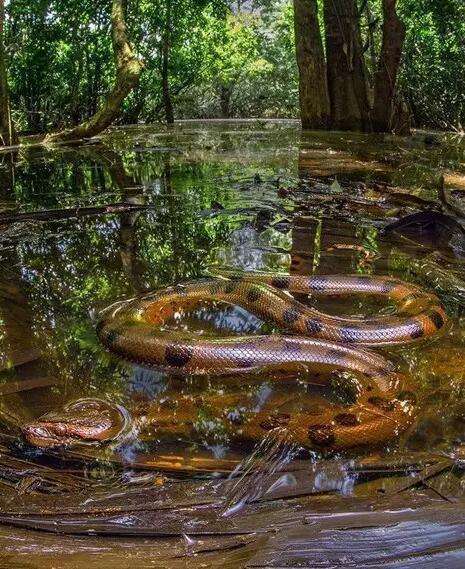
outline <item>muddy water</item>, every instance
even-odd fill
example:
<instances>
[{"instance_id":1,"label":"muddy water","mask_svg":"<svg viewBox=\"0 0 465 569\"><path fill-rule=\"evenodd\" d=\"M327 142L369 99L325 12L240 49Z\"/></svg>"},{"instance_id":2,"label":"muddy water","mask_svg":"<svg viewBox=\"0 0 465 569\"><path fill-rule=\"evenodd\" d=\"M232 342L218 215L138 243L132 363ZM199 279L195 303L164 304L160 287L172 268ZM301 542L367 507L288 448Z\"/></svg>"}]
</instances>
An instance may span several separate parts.
<instances>
[{"instance_id":1,"label":"muddy water","mask_svg":"<svg viewBox=\"0 0 465 569\"><path fill-rule=\"evenodd\" d=\"M312 274L350 273L394 275L437 292L446 307L453 324L439 339L383 351L414 379L420 412L417 422L407 433L377 449L363 448L325 459L334 462L382 456L384 461L410 452L428 456L461 456L465 436L464 367L465 239L460 226L421 229L407 235L385 231L386 226L403 216L429 209L460 213L465 185L465 144L451 134L425 138L421 132L408 139L340 134L301 134L295 123L258 121L238 123L180 123L171 129L146 127L116 129L95 143L72 148L22 150L17 156L0 155L1 214L0 253L0 417L6 455L100 484L139 480L149 471L158 485L172 479L188 482L224 477L262 441L243 441L238 433L239 417L263 410L293 412L317 406L346 405L352 394L336 380L329 385L317 375L276 378L267 373L231 378L180 378L123 362L108 354L98 342L94 329L96 312L120 298L132 296L160 286L204 276L225 268L240 271L272 271ZM85 447L49 454L28 447L18 434L18 425L82 397L99 397L125 406L132 420L124 438L103 448ZM207 306L172 326L188 326L204 336L267 333L275 329L239 307ZM360 316L393 309L367 300L349 298L331 302L307 300L325 312ZM313 479L316 490L354 494L354 478L328 468ZM50 548L53 538L29 542L27 530L17 531L17 547L9 545L13 559L25 552ZM310 468L323 457L315 451L293 452L282 464L296 458ZM173 427L160 431L155 427L158 409L173 410ZM195 411L188 425L176 424L176 413L188 400ZM440 200L441 174L454 210ZM92 545L85 541L74 566L83 563ZM460 477L454 483L454 497L462 496ZM219 549L233 548L238 544L224 542ZM113 565L118 549L104 562ZM11 475L9 488L18 483ZM14 509L15 493L8 504ZM124 550L124 542L113 546Z\"/></svg>"}]
</instances>

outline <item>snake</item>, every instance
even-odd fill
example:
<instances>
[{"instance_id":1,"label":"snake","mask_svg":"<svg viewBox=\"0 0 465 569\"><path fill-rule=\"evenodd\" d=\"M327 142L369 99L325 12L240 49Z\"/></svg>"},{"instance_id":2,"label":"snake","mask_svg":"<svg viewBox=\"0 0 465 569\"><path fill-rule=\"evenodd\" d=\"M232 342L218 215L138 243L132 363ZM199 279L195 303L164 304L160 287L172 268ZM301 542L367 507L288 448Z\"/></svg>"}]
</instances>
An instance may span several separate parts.
<instances>
[{"instance_id":1,"label":"snake","mask_svg":"<svg viewBox=\"0 0 465 569\"><path fill-rule=\"evenodd\" d=\"M268 431L288 437L304 448L337 451L363 445L384 443L406 430L415 419L417 407L415 389L411 377L396 371L396 365L372 348L407 343L432 337L445 328L449 318L437 297L415 285L389 276L355 275L292 275L248 273L242 275L194 280L156 290L131 299L120 300L102 311L96 329L99 339L108 350L120 358L145 366L152 366L186 376L208 375L217 376L269 371L279 378L278 372L298 374L311 370L340 370L360 376L356 400L343 410L330 408L323 411L281 412L279 406L249 414L240 425L240 436L258 442ZM100 401L88 413L86 405L71 407L57 415L52 414L25 425L23 431L28 441L39 446L53 446L84 441L101 443L115 437L115 415L113 407ZM217 302L240 306L279 329L279 333L225 337L210 337L167 327L168 322L203 304ZM294 297L299 294L314 297L352 295L376 296L395 304L396 314L380 314L364 318L326 314ZM187 403L174 420L170 410L159 409L156 426L170 430L191 420L195 409Z\"/></svg>"}]
</instances>

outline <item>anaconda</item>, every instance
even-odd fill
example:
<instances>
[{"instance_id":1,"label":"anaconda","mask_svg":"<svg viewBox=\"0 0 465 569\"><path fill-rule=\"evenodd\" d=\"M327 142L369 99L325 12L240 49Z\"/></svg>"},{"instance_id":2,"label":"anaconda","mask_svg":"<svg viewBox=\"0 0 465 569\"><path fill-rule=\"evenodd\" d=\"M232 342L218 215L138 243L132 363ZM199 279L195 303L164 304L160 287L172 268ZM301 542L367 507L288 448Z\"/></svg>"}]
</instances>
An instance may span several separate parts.
<instances>
[{"instance_id":1,"label":"anaconda","mask_svg":"<svg viewBox=\"0 0 465 569\"><path fill-rule=\"evenodd\" d=\"M107 349L120 357L143 365L160 367L172 372L191 375L206 374L218 375L250 372L264 369L294 371L325 368L345 370L360 374L363 378L357 401L343 412L326 410L322 413L259 411L248 416L240 428L242 436L258 441L266 431L274 430L290 434L294 442L305 447L338 450L360 445L386 442L404 430L414 421L416 405L411 378L396 372L392 362L363 346L386 346L408 342L432 336L445 326L447 317L437 297L415 286L390 277L333 275L317 276L250 274L242 277L209 279L181 284L152 292L137 298L116 303L104 311L97 326L98 336ZM165 330L164 326L170 318L176 317L206 301L218 301L239 305L262 319L273 323L289 334L278 334L244 337L203 339L190 333ZM36 445L53 446L61 442L104 441L111 438L108 421L88 421L61 413L59 420L48 417L24 427L25 438ZM302 293L314 296L358 294L379 296L395 302L398 314L361 319L327 315L298 301L287 293ZM174 423L169 411L159 413L157 428ZM187 405L183 422L178 414L176 420L182 429L192 412Z\"/></svg>"}]
</instances>

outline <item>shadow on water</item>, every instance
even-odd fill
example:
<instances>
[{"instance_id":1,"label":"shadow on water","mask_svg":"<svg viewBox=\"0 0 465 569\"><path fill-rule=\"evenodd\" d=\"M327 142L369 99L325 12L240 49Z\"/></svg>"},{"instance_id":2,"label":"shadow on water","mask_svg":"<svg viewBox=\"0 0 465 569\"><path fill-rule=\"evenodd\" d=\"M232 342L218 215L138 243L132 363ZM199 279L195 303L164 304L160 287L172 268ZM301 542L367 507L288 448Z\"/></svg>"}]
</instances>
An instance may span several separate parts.
<instances>
[{"instance_id":1,"label":"shadow on water","mask_svg":"<svg viewBox=\"0 0 465 569\"><path fill-rule=\"evenodd\" d=\"M9 566L122 567L133 561L140 566L181 567L188 563L214 567L319 566L315 557L323 546L334 565L389 566L462 562L462 522L449 503L463 501L465 386L463 309L465 290L461 249L464 220L460 216L461 192L465 191L464 144L450 135L441 135L439 145L429 146L421 132L407 139L334 133L299 133L295 122L240 122L182 123L172 128L135 127L113 130L95 143L76 147L22 149L15 156L0 154L0 319L0 486L0 518L7 524L0 531L0 562ZM382 448L361 448L327 457L316 449L296 447L289 432L272 430L259 439L244 437L240 426L256 413L296 413L348 405L352 393L319 373L307 372L286 376L264 372L238 377L182 378L120 361L106 352L98 341L94 330L96 312L117 300L162 286L215 273L219 270L290 272L294 274L391 274L437 292L454 324L437 340L387 349L385 353L414 378L420 413L412 429ZM18 426L80 398L100 398L123 406L131 416L131 430L112 444L40 451L25 444ZM187 326L205 336L271 333L276 329L239 307L207 305L173 326ZM325 312L361 316L391 309L359 297L328 300L303 299ZM429 222L408 232L394 225L400 218L425 211ZM454 220L431 237L432 211ZM25 528L82 535L56 537ZM454 200L452 211L444 202L444 192ZM382 527L392 528L382 539L377 531ZM137 536L150 537L156 541L130 541ZM428 527L431 539L421 542Z\"/></svg>"}]
</instances>

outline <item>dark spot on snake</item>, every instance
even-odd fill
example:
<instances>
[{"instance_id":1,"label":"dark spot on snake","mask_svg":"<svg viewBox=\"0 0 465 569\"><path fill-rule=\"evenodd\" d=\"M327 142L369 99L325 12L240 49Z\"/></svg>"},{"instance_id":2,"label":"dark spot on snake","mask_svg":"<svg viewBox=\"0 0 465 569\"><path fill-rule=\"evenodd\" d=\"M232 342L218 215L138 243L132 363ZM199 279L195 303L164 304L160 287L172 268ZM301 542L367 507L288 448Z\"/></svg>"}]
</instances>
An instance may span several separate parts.
<instances>
[{"instance_id":1,"label":"dark spot on snake","mask_svg":"<svg viewBox=\"0 0 465 569\"><path fill-rule=\"evenodd\" d=\"M208 288L210 293L210 294L214 295L218 293L220 291L222 283L218 282L214 282L210 284Z\"/></svg>"},{"instance_id":2,"label":"dark spot on snake","mask_svg":"<svg viewBox=\"0 0 465 569\"><path fill-rule=\"evenodd\" d=\"M120 335L116 330L110 330L106 336L106 342L107 344L114 345L117 341Z\"/></svg>"},{"instance_id":3,"label":"dark spot on snake","mask_svg":"<svg viewBox=\"0 0 465 569\"><path fill-rule=\"evenodd\" d=\"M319 292L323 292L327 289L328 277L322 276L315 276L309 280L309 288L312 290Z\"/></svg>"},{"instance_id":4,"label":"dark spot on snake","mask_svg":"<svg viewBox=\"0 0 465 569\"><path fill-rule=\"evenodd\" d=\"M168 365L176 367L183 367L191 360L192 356L191 350L185 346L179 346L173 345L167 347L165 353L165 361Z\"/></svg>"},{"instance_id":5,"label":"dark spot on snake","mask_svg":"<svg viewBox=\"0 0 465 569\"><path fill-rule=\"evenodd\" d=\"M287 339L283 339L279 342L281 350L285 353L301 353L302 349L301 345L286 338Z\"/></svg>"},{"instance_id":6,"label":"dark spot on snake","mask_svg":"<svg viewBox=\"0 0 465 569\"><path fill-rule=\"evenodd\" d=\"M423 326L422 326L421 322L414 320L410 326L411 326L410 337L413 339L421 338L424 334Z\"/></svg>"},{"instance_id":7,"label":"dark spot on snake","mask_svg":"<svg viewBox=\"0 0 465 569\"><path fill-rule=\"evenodd\" d=\"M417 402L417 398L416 394L411 391L407 390L406 390L399 392L396 398L400 401L407 401L413 404Z\"/></svg>"},{"instance_id":8,"label":"dark spot on snake","mask_svg":"<svg viewBox=\"0 0 465 569\"><path fill-rule=\"evenodd\" d=\"M256 362L254 360L250 359L245 359L239 358L238 362L237 363L239 368L251 368L255 366L256 364Z\"/></svg>"},{"instance_id":9,"label":"dark spot on snake","mask_svg":"<svg viewBox=\"0 0 465 569\"><path fill-rule=\"evenodd\" d=\"M360 331L360 327L359 326L351 325L353 326L343 327L340 330L340 336L342 341L348 343L356 342L361 340L357 337L357 336Z\"/></svg>"},{"instance_id":10,"label":"dark spot on snake","mask_svg":"<svg viewBox=\"0 0 465 569\"><path fill-rule=\"evenodd\" d=\"M345 356L343 352L336 349L329 349L326 353L326 355L327 359L334 363L338 364L344 362L345 360Z\"/></svg>"},{"instance_id":11,"label":"dark spot on snake","mask_svg":"<svg viewBox=\"0 0 465 569\"><path fill-rule=\"evenodd\" d=\"M274 277L271 282L271 285L279 289L284 289L288 288L289 284L289 278L287 277Z\"/></svg>"},{"instance_id":12,"label":"dark spot on snake","mask_svg":"<svg viewBox=\"0 0 465 569\"><path fill-rule=\"evenodd\" d=\"M99 334L104 326L104 320L99 320L101 321L98 321L95 327L96 333Z\"/></svg>"},{"instance_id":13,"label":"dark spot on snake","mask_svg":"<svg viewBox=\"0 0 465 569\"><path fill-rule=\"evenodd\" d=\"M372 279L370 276L359 276L356 278L356 282L360 284L364 284L369 283L373 280Z\"/></svg>"},{"instance_id":14,"label":"dark spot on snake","mask_svg":"<svg viewBox=\"0 0 465 569\"><path fill-rule=\"evenodd\" d=\"M368 403L382 410L383 411L389 412L394 410L395 406L394 402L379 396L373 396L368 399Z\"/></svg>"},{"instance_id":15,"label":"dark spot on snake","mask_svg":"<svg viewBox=\"0 0 465 569\"><path fill-rule=\"evenodd\" d=\"M230 282L227 282L224 288L224 292L227 294L231 294L232 293L237 289L237 284L239 283L232 281L228 281Z\"/></svg>"},{"instance_id":16,"label":"dark spot on snake","mask_svg":"<svg viewBox=\"0 0 465 569\"><path fill-rule=\"evenodd\" d=\"M395 289L399 284L399 281L393 280L387 280L383 282L382 287L382 292L384 293L388 293Z\"/></svg>"},{"instance_id":17,"label":"dark spot on snake","mask_svg":"<svg viewBox=\"0 0 465 569\"><path fill-rule=\"evenodd\" d=\"M307 331L309 335L317 334L322 331L323 326L321 320L318 318L307 318L305 322Z\"/></svg>"},{"instance_id":18,"label":"dark spot on snake","mask_svg":"<svg viewBox=\"0 0 465 569\"><path fill-rule=\"evenodd\" d=\"M335 416L334 419L339 425L346 426L355 426L359 424L359 421L356 415L352 413L340 413Z\"/></svg>"},{"instance_id":19,"label":"dark spot on snake","mask_svg":"<svg viewBox=\"0 0 465 569\"><path fill-rule=\"evenodd\" d=\"M284 413L278 413L271 415L260 423L260 427L264 430L271 430L280 427L287 426L289 423L291 418L290 414Z\"/></svg>"},{"instance_id":20,"label":"dark spot on snake","mask_svg":"<svg viewBox=\"0 0 465 569\"><path fill-rule=\"evenodd\" d=\"M284 311L282 317L284 324L288 325L292 325L293 324L299 319L300 315L299 311L298 311L293 308L289 308Z\"/></svg>"},{"instance_id":21,"label":"dark spot on snake","mask_svg":"<svg viewBox=\"0 0 465 569\"><path fill-rule=\"evenodd\" d=\"M259 300L262 296L261 291L260 289L256 287L252 287L249 291L248 289L246 296L247 296L247 300L251 302L255 302Z\"/></svg>"},{"instance_id":22,"label":"dark spot on snake","mask_svg":"<svg viewBox=\"0 0 465 569\"><path fill-rule=\"evenodd\" d=\"M332 425L328 424L311 425L308 430L308 436L311 442L318 446L331 446L335 441L334 429Z\"/></svg>"},{"instance_id":23,"label":"dark spot on snake","mask_svg":"<svg viewBox=\"0 0 465 569\"><path fill-rule=\"evenodd\" d=\"M438 312L433 310L434 311L429 312L428 315L429 318L433 323L436 328L437 329L441 329L444 324L444 319L442 315Z\"/></svg>"},{"instance_id":24,"label":"dark spot on snake","mask_svg":"<svg viewBox=\"0 0 465 569\"><path fill-rule=\"evenodd\" d=\"M179 285L173 285L173 292L174 292L181 296L185 296L186 294L186 290L185 286L177 284Z\"/></svg>"}]
</instances>

